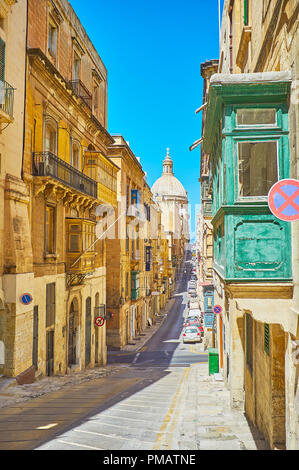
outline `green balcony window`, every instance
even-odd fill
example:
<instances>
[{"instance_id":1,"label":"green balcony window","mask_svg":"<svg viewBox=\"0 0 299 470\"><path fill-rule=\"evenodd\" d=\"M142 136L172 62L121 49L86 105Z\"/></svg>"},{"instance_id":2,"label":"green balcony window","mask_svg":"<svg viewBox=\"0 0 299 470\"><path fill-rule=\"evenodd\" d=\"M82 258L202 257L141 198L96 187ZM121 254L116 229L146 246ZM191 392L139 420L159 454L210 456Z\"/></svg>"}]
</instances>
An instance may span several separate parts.
<instances>
[{"instance_id":1,"label":"green balcony window","mask_svg":"<svg viewBox=\"0 0 299 470\"><path fill-rule=\"evenodd\" d=\"M131 300L138 300L140 292L139 275L139 271L132 271L131 274Z\"/></svg>"},{"instance_id":2,"label":"green balcony window","mask_svg":"<svg viewBox=\"0 0 299 470\"><path fill-rule=\"evenodd\" d=\"M239 196L244 197L267 196L268 193L273 184L278 180L278 160L277 141L269 141L267 142L243 142L238 144L239 181Z\"/></svg>"},{"instance_id":3,"label":"green balcony window","mask_svg":"<svg viewBox=\"0 0 299 470\"><path fill-rule=\"evenodd\" d=\"M277 113L275 108L241 108L236 110L237 120L237 126L259 126L261 125L266 126L272 126L277 124L276 117Z\"/></svg>"}]
</instances>

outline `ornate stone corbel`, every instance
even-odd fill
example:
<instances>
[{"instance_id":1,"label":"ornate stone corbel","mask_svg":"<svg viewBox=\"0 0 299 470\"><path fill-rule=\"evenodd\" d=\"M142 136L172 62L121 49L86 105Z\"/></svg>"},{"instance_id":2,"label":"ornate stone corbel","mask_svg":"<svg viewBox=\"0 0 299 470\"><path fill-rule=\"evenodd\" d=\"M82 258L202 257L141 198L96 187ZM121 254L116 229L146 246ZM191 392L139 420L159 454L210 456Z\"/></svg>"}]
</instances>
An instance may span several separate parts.
<instances>
[{"instance_id":1,"label":"ornate stone corbel","mask_svg":"<svg viewBox=\"0 0 299 470\"><path fill-rule=\"evenodd\" d=\"M67 190L61 187L56 187L55 191L56 195L56 198L58 202L63 199L64 199L67 193Z\"/></svg>"},{"instance_id":2,"label":"ornate stone corbel","mask_svg":"<svg viewBox=\"0 0 299 470\"><path fill-rule=\"evenodd\" d=\"M51 183L47 183L44 191L45 199L47 199L53 194L55 194L57 186L56 184Z\"/></svg>"},{"instance_id":3,"label":"ornate stone corbel","mask_svg":"<svg viewBox=\"0 0 299 470\"><path fill-rule=\"evenodd\" d=\"M34 196L37 197L42 191L43 193L47 185L47 182L43 181L35 181L34 186Z\"/></svg>"},{"instance_id":4,"label":"ornate stone corbel","mask_svg":"<svg viewBox=\"0 0 299 470\"><path fill-rule=\"evenodd\" d=\"M73 197L73 193L70 191L66 191L66 193L63 199L63 203L65 206L69 204L69 203L72 199Z\"/></svg>"}]
</instances>

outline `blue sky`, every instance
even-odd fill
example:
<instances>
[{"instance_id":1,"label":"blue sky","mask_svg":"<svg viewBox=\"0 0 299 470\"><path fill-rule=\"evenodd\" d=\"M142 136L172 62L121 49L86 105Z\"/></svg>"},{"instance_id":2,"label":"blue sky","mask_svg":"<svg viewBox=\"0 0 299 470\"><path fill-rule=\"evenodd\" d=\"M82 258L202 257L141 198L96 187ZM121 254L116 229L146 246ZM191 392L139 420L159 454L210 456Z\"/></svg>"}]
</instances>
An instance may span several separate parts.
<instances>
[{"instance_id":1,"label":"blue sky","mask_svg":"<svg viewBox=\"0 0 299 470\"><path fill-rule=\"evenodd\" d=\"M136 156L140 157L143 168L147 173L149 187L161 174L163 161L168 146L174 162L174 172L186 189L192 209L191 214L191 230L194 230L194 217L195 205L200 203L200 186L198 182L200 157L200 148L189 152L189 146L201 136L201 115L196 115L195 111L202 103L202 79L200 73L200 64L211 59L217 59L219 55L219 35L218 0L139 0L71 0L70 2L99 54L108 72L108 131L112 134L122 134Z\"/></svg>"}]
</instances>

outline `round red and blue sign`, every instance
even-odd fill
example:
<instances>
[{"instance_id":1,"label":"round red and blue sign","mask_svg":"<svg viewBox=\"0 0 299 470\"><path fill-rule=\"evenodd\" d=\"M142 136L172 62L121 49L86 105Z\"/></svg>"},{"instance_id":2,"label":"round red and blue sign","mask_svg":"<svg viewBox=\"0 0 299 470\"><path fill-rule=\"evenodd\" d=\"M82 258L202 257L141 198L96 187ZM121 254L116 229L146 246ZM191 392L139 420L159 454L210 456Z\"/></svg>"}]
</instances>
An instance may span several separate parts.
<instances>
[{"instance_id":1,"label":"round red and blue sign","mask_svg":"<svg viewBox=\"0 0 299 470\"><path fill-rule=\"evenodd\" d=\"M274 184L271 188L268 194L268 205L272 213L279 219L285 221L294 221L299 219L299 181L294 179L283 179Z\"/></svg>"},{"instance_id":2,"label":"round red and blue sign","mask_svg":"<svg viewBox=\"0 0 299 470\"><path fill-rule=\"evenodd\" d=\"M31 294L27 293L23 294L22 293L21 299L21 303L25 305L29 305L32 302L33 298Z\"/></svg>"},{"instance_id":3,"label":"round red and blue sign","mask_svg":"<svg viewBox=\"0 0 299 470\"><path fill-rule=\"evenodd\" d=\"M216 314L220 314L222 311L222 307L219 305L215 305L213 309L214 313Z\"/></svg>"}]
</instances>

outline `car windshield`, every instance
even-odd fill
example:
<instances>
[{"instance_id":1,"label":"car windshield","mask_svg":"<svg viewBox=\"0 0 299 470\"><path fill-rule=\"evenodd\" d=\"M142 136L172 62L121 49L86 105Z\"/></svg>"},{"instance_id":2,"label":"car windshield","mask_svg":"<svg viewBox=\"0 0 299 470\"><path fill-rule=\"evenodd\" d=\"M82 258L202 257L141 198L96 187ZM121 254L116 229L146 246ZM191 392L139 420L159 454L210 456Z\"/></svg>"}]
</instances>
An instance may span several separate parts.
<instances>
[{"instance_id":1,"label":"car windshield","mask_svg":"<svg viewBox=\"0 0 299 470\"><path fill-rule=\"evenodd\" d=\"M193 329L186 329L186 333L197 333L197 331L194 327Z\"/></svg>"},{"instance_id":2,"label":"car windshield","mask_svg":"<svg viewBox=\"0 0 299 470\"><path fill-rule=\"evenodd\" d=\"M198 309L193 309L189 310L189 315L192 316L199 316L201 315L201 311Z\"/></svg>"}]
</instances>

